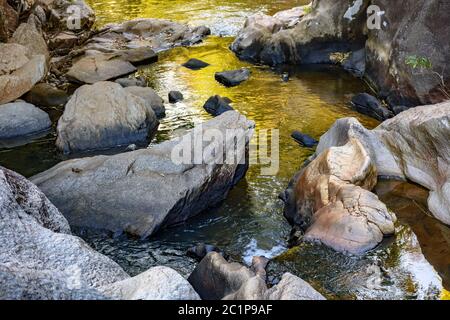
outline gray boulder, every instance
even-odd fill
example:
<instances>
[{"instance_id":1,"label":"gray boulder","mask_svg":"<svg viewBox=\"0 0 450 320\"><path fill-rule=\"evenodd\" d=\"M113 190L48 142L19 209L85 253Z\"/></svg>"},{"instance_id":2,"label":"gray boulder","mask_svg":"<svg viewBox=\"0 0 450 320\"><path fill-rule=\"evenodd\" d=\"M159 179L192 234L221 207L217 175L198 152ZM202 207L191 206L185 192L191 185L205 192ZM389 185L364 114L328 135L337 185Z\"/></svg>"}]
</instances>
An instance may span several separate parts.
<instances>
[{"instance_id":1,"label":"gray boulder","mask_svg":"<svg viewBox=\"0 0 450 320\"><path fill-rule=\"evenodd\" d=\"M215 80L227 87L232 87L236 86L249 79L250 75L250 70L243 68L244 69L235 70L220 72L215 73Z\"/></svg>"},{"instance_id":2,"label":"gray boulder","mask_svg":"<svg viewBox=\"0 0 450 320\"><path fill-rule=\"evenodd\" d=\"M254 124L238 113L233 111L209 121L179 139L168 141L145 150L139 150L113 156L102 156L66 161L45 172L35 176L33 180L62 212L73 226L107 229L113 231L123 231L146 238L161 228L179 223L219 203L226 198L229 191L244 175L248 167L245 163L245 146L252 134ZM202 141L203 133L222 133L223 148L216 150L206 149L210 144ZM223 164L222 158L227 159L226 155L236 147L241 150L233 164ZM194 145L189 142L201 143L206 150L202 161L197 151L192 159Z\"/></svg>"},{"instance_id":3,"label":"gray boulder","mask_svg":"<svg viewBox=\"0 0 450 320\"><path fill-rule=\"evenodd\" d=\"M138 78L120 78L114 81L119 84L123 87L125 88L128 87L135 87L133 86L142 87L147 87L147 84L144 78L140 77L136 77Z\"/></svg>"},{"instance_id":4,"label":"gray boulder","mask_svg":"<svg viewBox=\"0 0 450 320\"><path fill-rule=\"evenodd\" d=\"M134 142L146 141L150 134L155 132L159 124L151 107L142 99L129 93L118 84L110 82L99 82L92 85L85 85L77 89L67 104L63 114L58 123L56 144L59 149L66 153L108 148L130 144Z\"/></svg>"},{"instance_id":5,"label":"gray boulder","mask_svg":"<svg viewBox=\"0 0 450 320\"><path fill-rule=\"evenodd\" d=\"M61 31L74 31L87 30L91 28L95 21L95 13L85 1L81 0L47 0L40 3L48 14L49 16L48 23L46 26L50 31L54 30ZM79 19L75 20L72 16L74 13L78 13Z\"/></svg>"},{"instance_id":6,"label":"gray boulder","mask_svg":"<svg viewBox=\"0 0 450 320\"><path fill-rule=\"evenodd\" d=\"M158 95L154 89L147 87L134 86L130 86L125 88L127 92L138 97L142 98L153 111L157 117L160 119L165 117L165 111L164 100Z\"/></svg>"},{"instance_id":7,"label":"gray boulder","mask_svg":"<svg viewBox=\"0 0 450 320\"><path fill-rule=\"evenodd\" d=\"M50 56L47 45L46 41L44 39L42 32L38 30L34 24L30 23L22 23L17 29L10 40L11 43L16 43L27 47L29 52L35 55L44 55L48 61Z\"/></svg>"},{"instance_id":8,"label":"gray boulder","mask_svg":"<svg viewBox=\"0 0 450 320\"><path fill-rule=\"evenodd\" d=\"M59 107L64 106L67 102L69 98L68 93L65 91L57 88L47 83L39 83L32 88L24 97L26 101L32 104L44 107Z\"/></svg>"},{"instance_id":9,"label":"gray boulder","mask_svg":"<svg viewBox=\"0 0 450 320\"><path fill-rule=\"evenodd\" d=\"M302 280L290 274L285 274L279 284L268 290L265 280L265 274L262 276L256 274L248 268L238 263L229 263L218 252L212 252L207 255L198 265L188 279L201 298L207 300L217 300L221 299L226 300L325 300L325 298L308 284Z\"/></svg>"},{"instance_id":10,"label":"gray boulder","mask_svg":"<svg viewBox=\"0 0 450 320\"><path fill-rule=\"evenodd\" d=\"M366 93L362 93L353 97L351 103L354 109L359 112L369 116L376 119L381 122L388 119L393 117L393 113L384 106L381 103L378 99Z\"/></svg>"},{"instance_id":11,"label":"gray boulder","mask_svg":"<svg viewBox=\"0 0 450 320\"><path fill-rule=\"evenodd\" d=\"M125 300L200 300L199 296L194 290L187 280L182 277L182 276L172 269L165 267L154 267L143 273L131 278L100 288L100 291L107 296Z\"/></svg>"},{"instance_id":12,"label":"gray boulder","mask_svg":"<svg viewBox=\"0 0 450 320\"><path fill-rule=\"evenodd\" d=\"M22 136L37 134L51 128L51 121L47 113L31 104L17 100L17 102L0 105L0 139L7 139L16 138Z\"/></svg>"}]
</instances>

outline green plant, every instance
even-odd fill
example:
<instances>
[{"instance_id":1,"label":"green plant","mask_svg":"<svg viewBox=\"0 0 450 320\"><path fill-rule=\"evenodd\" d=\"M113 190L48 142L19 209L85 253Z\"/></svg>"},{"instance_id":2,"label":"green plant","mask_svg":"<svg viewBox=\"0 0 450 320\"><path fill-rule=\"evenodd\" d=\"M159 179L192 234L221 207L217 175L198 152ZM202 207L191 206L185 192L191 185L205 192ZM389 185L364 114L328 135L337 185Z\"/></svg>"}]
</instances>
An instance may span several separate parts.
<instances>
[{"instance_id":1,"label":"green plant","mask_svg":"<svg viewBox=\"0 0 450 320\"><path fill-rule=\"evenodd\" d=\"M308 4L310 5L305 5L303 8L303 10L305 14L305 15L309 14L313 11L312 4Z\"/></svg>"},{"instance_id":2,"label":"green plant","mask_svg":"<svg viewBox=\"0 0 450 320\"><path fill-rule=\"evenodd\" d=\"M450 98L450 91L445 84L445 79L443 73L445 72L439 73L433 70L433 65L431 61L428 57L412 55L411 56L407 56L405 60L406 65L410 66L413 70L419 70L421 74L422 73L426 70L427 70L440 79L440 90L449 100Z\"/></svg>"}]
</instances>

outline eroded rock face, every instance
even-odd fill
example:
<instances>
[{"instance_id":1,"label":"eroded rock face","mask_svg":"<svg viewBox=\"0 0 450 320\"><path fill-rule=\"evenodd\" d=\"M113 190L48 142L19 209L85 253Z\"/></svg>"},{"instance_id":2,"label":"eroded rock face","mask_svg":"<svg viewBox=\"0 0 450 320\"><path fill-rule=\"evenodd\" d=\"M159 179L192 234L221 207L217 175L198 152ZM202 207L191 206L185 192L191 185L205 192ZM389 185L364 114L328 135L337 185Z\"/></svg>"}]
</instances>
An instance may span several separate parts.
<instances>
[{"instance_id":1,"label":"eroded rock face","mask_svg":"<svg viewBox=\"0 0 450 320\"><path fill-rule=\"evenodd\" d=\"M107 82L99 82L93 85L86 85L77 89L67 104L63 114L58 122L56 146L65 153L77 152L98 149L109 148L146 140L150 134L154 133L159 124L151 106L141 98L129 93L117 83Z\"/></svg>"},{"instance_id":2,"label":"eroded rock face","mask_svg":"<svg viewBox=\"0 0 450 320\"><path fill-rule=\"evenodd\" d=\"M243 162L244 155L239 154L235 164L222 164L221 158L237 145L245 146L252 134L254 124L238 113L233 111L211 120L184 136L182 141L199 141L204 133L211 129L219 130L225 138L226 130L236 130L237 140L229 134L226 138L223 150L217 152L205 153L205 161L193 162L194 158L188 159L184 162L178 158L182 144L177 140L168 141L145 150L140 150L112 156L102 156L66 161L47 171L34 177L33 180L62 212L73 226L107 229L113 231L123 231L143 237L149 236L161 228L179 223L217 204L226 198L228 192L245 174L247 167ZM188 142L185 155L191 154L193 146ZM173 163L172 152L178 160ZM210 143L202 142L205 149Z\"/></svg>"},{"instance_id":3,"label":"eroded rock face","mask_svg":"<svg viewBox=\"0 0 450 320\"><path fill-rule=\"evenodd\" d=\"M104 287L100 289L106 296L112 297L123 300L200 300L199 296L186 279L172 269L165 267L155 267L134 277Z\"/></svg>"},{"instance_id":4,"label":"eroded rock face","mask_svg":"<svg viewBox=\"0 0 450 320\"><path fill-rule=\"evenodd\" d=\"M44 78L47 72L46 57L43 55L32 55L25 46L17 44L2 44L0 46L0 56L1 60L0 65L0 105L3 104L14 101L30 90L33 86Z\"/></svg>"},{"instance_id":5,"label":"eroded rock face","mask_svg":"<svg viewBox=\"0 0 450 320\"><path fill-rule=\"evenodd\" d=\"M4 105L0 105L0 139L8 139L35 134L48 130L51 126L51 121L47 113L31 104L20 101L19 100L18 102L10 103Z\"/></svg>"},{"instance_id":6,"label":"eroded rock face","mask_svg":"<svg viewBox=\"0 0 450 320\"><path fill-rule=\"evenodd\" d=\"M0 225L0 272L2 280L0 284L3 299L36 299L89 298L102 296L94 288L125 279L129 276L115 263L108 258L94 251L82 240L71 235L70 228L66 220L38 188L21 176L0 166L0 214L2 223Z\"/></svg>"},{"instance_id":7,"label":"eroded rock face","mask_svg":"<svg viewBox=\"0 0 450 320\"><path fill-rule=\"evenodd\" d=\"M292 184L292 189L287 191L287 206L285 212L286 218L292 223L302 227L305 233L303 240L322 243L336 250L353 254L361 254L376 247L382 241L385 236L394 235L396 217L371 191L377 183L376 167L372 162L369 155L359 141L351 138L346 145L327 149L317 156L294 180Z\"/></svg>"},{"instance_id":8,"label":"eroded rock face","mask_svg":"<svg viewBox=\"0 0 450 320\"><path fill-rule=\"evenodd\" d=\"M246 267L238 263L229 263L218 252L212 252L207 255L199 264L187 280L191 283L202 299L209 300L217 300L221 299L226 300L324 300L325 298L308 284L299 278L289 274L285 274L280 284L268 290L265 280L265 276L258 275Z\"/></svg>"},{"instance_id":9,"label":"eroded rock face","mask_svg":"<svg viewBox=\"0 0 450 320\"><path fill-rule=\"evenodd\" d=\"M338 52L351 52L363 48L365 42L364 29L366 18L360 14L365 13L369 0L363 0L354 1L348 0L338 1L330 0L314 0L311 5L312 11L306 14L304 10L297 9L293 11L281 12L273 17L260 14L248 18L243 29L238 35L231 48L240 58L271 65L287 63L295 64L304 63L331 63L330 54Z\"/></svg>"}]
</instances>

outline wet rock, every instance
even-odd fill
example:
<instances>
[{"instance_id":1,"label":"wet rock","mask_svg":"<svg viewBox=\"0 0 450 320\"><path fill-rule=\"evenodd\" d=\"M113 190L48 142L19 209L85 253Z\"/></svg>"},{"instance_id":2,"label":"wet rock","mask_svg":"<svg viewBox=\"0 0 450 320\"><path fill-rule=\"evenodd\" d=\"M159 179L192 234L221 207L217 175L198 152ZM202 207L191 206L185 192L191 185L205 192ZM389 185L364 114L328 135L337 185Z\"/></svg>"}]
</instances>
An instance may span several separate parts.
<instances>
[{"instance_id":1,"label":"wet rock","mask_svg":"<svg viewBox=\"0 0 450 320\"><path fill-rule=\"evenodd\" d=\"M36 28L33 24L26 23L22 23L17 29L10 40L10 42L20 44L28 48L29 52L35 55L44 55L48 61L50 55L47 46L47 44L43 37L43 34L39 31Z\"/></svg>"},{"instance_id":2,"label":"wet rock","mask_svg":"<svg viewBox=\"0 0 450 320\"><path fill-rule=\"evenodd\" d=\"M67 104L63 114L58 122L56 146L62 151L68 153L99 149L109 148L128 144L132 142L145 141L149 135L155 131L159 124L153 111L143 99L131 94L118 84L110 82L99 82L92 85L85 85L77 89Z\"/></svg>"},{"instance_id":3,"label":"wet rock","mask_svg":"<svg viewBox=\"0 0 450 320\"><path fill-rule=\"evenodd\" d=\"M441 104L422 106L406 110L395 117L386 121L372 131L365 129L355 118L339 119L328 132L322 137L315 153L319 154L328 148L345 144L351 139L357 139L364 146L377 169L378 175L385 178L410 180L430 190L428 205L431 212L435 217L444 223L450 225L449 183L450 179L447 168L450 157L450 151L448 144L450 133L450 103L446 102Z\"/></svg>"},{"instance_id":4,"label":"wet rock","mask_svg":"<svg viewBox=\"0 0 450 320\"><path fill-rule=\"evenodd\" d=\"M376 98L366 93L362 93L353 97L351 103L355 110L363 114L367 115L380 121L383 121L392 117L393 117L393 113L381 104L381 102Z\"/></svg>"},{"instance_id":5,"label":"wet rock","mask_svg":"<svg viewBox=\"0 0 450 320\"><path fill-rule=\"evenodd\" d=\"M266 270L267 264L271 261L267 258L262 256L256 256L252 258L252 262L251 269L255 274L259 276L265 280L267 275Z\"/></svg>"},{"instance_id":6,"label":"wet rock","mask_svg":"<svg viewBox=\"0 0 450 320\"><path fill-rule=\"evenodd\" d=\"M217 96L210 97L206 102L203 107L208 113L214 116L218 116L228 111L230 111L234 110L230 105L231 101L229 98Z\"/></svg>"},{"instance_id":7,"label":"wet rock","mask_svg":"<svg viewBox=\"0 0 450 320\"><path fill-rule=\"evenodd\" d=\"M26 47L20 46L16 44L0 44L0 56L3 60L0 64L0 104L3 104L14 101L30 90L34 85L43 79L46 74L46 59L44 55L31 55ZM16 53L21 48L29 60L25 60L23 55ZM13 62L15 58L19 58L17 61Z\"/></svg>"},{"instance_id":8,"label":"wet rock","mask_svg":"<svg viewBox=\"0 0 450 320\"><path fill-rule=\"evenodd\" d=\"M187 251L187 255L192 258L197 259L195 260L201 261L208 253L213 252L221 253L222 255L222 251L218 248L212 245L202 244L198 245L188 249Z\"/></svg>"},{"instance_id":9,"label":"wet rock","mask_svg":"<svg viewBox=\"0 0 450 320\"><path fill-rule=\"evenodd\" d=\"M228 71L221 72L215 73L215 79L220 83L228 87L232 87L237 86L243 82L249 79L250 75L250 70L244 68L244 69Z\"/></svg>"},{"instance_id":10,"label":"wet rock","mask_svg":"<svg viewBox=\"0 0 450 320\"><path fill-rule=\"evenodd\" d=\"M294 178L286 199L285 217L293 224L301 226L305 233L303 241L319 242L338 251L354 254L362 254L376 247L386 236L394 235L396 218L378 198L375 194L370 192L375 186L377 182L377 172L368 152L358 140L350 139L345 145L329 148L322 152Z\"/></svg>"},{"instance_id":11,"label":"wet rock","mask_svg":"<svg viewBox=\"0 0 450 320\"><path fill-rule=\"evenodd\" d=\"M125 88L127 92L138 97L142 98L146 103L153 111L158 119L165 118L165 111L164 100L158 95L154 89L147 87L130 86Z\"/></svg>"},{"instance_id":12,"label":"wet rock","mask_svg":"<svg viewBox=\"0 0 450 320\"><path fill-rule=\"evenodd\" d=\"M165 267L155 267L135 277L124 280L102 288L101 291L107 296L122 300L200 300L199 296L188 282L182 276L172 269Z\"/></svg>"},{"instance_id":13,"label":"wet rock","mask_svg":"<svg viewBox=\"0 0 450 320\"><path fill-rule=\"evenodd\" d=\"M228 112L203 124L201 130L192 130L180 140L176 139L155 145L150 148L111 156L100 156L66 161L45 172L35 176L33 180L62 212L73 226L103 229L115 232L122 231L145 238L162 228L180 223L223 201L232 187L245 175L248 165L241 163L246 154L238 155L235 164L220 164L230 148L235 149L235 144L247 145L253 132L254 123L248 120L237 112ZM199 141L205 132L213 128L223 133L224 145L223 152L216 152L210 156L206 153L203 164L196 165L189 157L193 150L186 146L187 150L182 153L183 145L179 142L192 140ZM236 129L237 139L224 133L230 129ZM109 100L103 95L97 95L104 101ZM205 149L210 143L202 142ZM185 155L184 161L180 157Z\"/></svg>"},{"instance_id":14,"label":"wet rock","mask_svg":"<svg viewBox=\"0 0 450 320\"><path fill-rule=\"evenodd\" d=\"M44 107L53 107L64 106L67 102L69 98L68 93L60 89L54 87L49 84L45 83L39 83L32 88L25 96L24 99L28 102L32 104Z\"/></svg>"},{"instance_id":15,"label":"wet rock","mask_svg":"<svg viewBox=\"0 0 450 320\"><path fill-rule=\"evenodd\" d=\"M77 82L92 84L97 82L109 80L130 74L137 70L131 63L122 59L114 54L104 54L96 52L85 56L75 62L74 63L67 73L67 77Z\"/></svg>"},{"instance_id":16,"label":"wet rock","mask_svg":"<svg viewBox=\"0 0 450 320\"><path fill-rule=\"evenodd\" d=\"M31 104L19 101L17 102L0 105L0 139L8 139L35 134L48 130L51 126L51 122L48 114Z\"/></svg>"},{"instance_id":17,"label":"wet rock","mask_svg":"<svg viewBox=\"0 0 450 320\"><path fill-rule=\"evenodd\" d=\"M151 47L140 47L136 48L129 48L125 50L118 50L113 52L119 55L123 60L131 62L134 65L145 65L154 63L158 61L158 55L153 51Z\"/></svg>"},{"instance_id":18,"label":"wet rock","mask_svg":"<svg viewBox=\"0 0 450 320\"><path fill-rule=\"evenodd\" d=\"M392 112L396 115L397 115L407 110L411 108L409 108L405 106L393 106L392 108Z\"/></svg>"},{"instance_id":19,"label":"wet rock","mask_svg":"<svg viewBox=\"0 0 450 320\"><path fill-rule=\"evenodd\" d=\"M366 61L366 53L365 49L361 49L350 53L349 57L342 62L342 67L346 70L358 77L362 77L365 73Z\"/></svg>"},{"instance_id":20,"label":"wet rock","mask_svg":"<svg viewBox=\"0 0 450 320\"><path fill-rule=\"evenodd\" d=\"M5 299L68 299L73 298L80 299L99 298L103 296L94 289L129 277L115 262L91 249L84 241L77 237L71 235L70 228L66 220L38 188L21 176L0 166L0 214L1 220L0 233L0 296Z\"/></svg>"},{"instance_id":21,"label":"wet rock","mask_svg":"<svg viewBox=\"0 0 450 320\"><path fill-rule=\"evenodd\" d=\"M183 64L183 66L189 69L195 70L199 70L209 66L209 64L203 61L194 58L187 61L187 62Z\"/></svg>"},{"instance_id":22,"label":"wet rock","mask_svg":"<svg viewBox=\"0 0 450 320\"><path fill-rule=\"evenodd\" d=\"M170 91L168 95L170 104L171 103L176 103L182 101L184 98L182 93L178 91Z\"/></svg>"},{"instance_id":23,"label":"wet rock","mask_svg":"<svg viewBox=\"0 0 450 320\"><path fill-rule=\"evenodd\" d=\"M125 88L128 87L147 87L146 79L139 77L135 78L121 78L114 81L119 84L123 87Z\"/></svg>"},{"instance_id":24,"label":"wet rock","mask_svg":"<svg viewBox=\"0 0 450 320\"><path fill-rule=\"evenodd\" d=\"M283 82L288 82L290 78L290 77L289 73L283 73L281 76Z\"/></svg>"},{"instance_id":25,"label":"wet rock","mask_svg":"<svg viewBox=\"0 0 450 320\"><path fill-rule=\"evenodd\" d=\"M190 28L189 26L167 20L153 19L137 19L126 21L120 24L111 24L106 26L103 32L91 39L85 47L88 50L99 50L103 52L115 52L119 50L123 53L130 50L134 50L142 48L150 49L157 53L178 46L188 46L200 42L205 37L210 34L210 30L205 27Z\"/></svg>"},{"instance_id":26,"label":"wet rock","mask_svg":"<svg viewBox=\"0 0 450 320\"><path fill-rule=\"evenodd\" d=\"M324 298L307 283L296 277L288 274L284 275L280 286L276 286L268 290L265 280L246 267L238 263L229 263L219 254L214 252L208 254L198 265L188 279L201 298L205 300L290 300L323 300Z\"/></svg>"},{"instance_id":27,"label":"wet rock","mask_svg":"<svg viewBox=\"0 0 450 320\"><path fill-rule=\"evenodd\" d=\"M298 131L294 131L291 136L292 136L293 139L302 146L309 148L311 148L317 145L318 143L318 141L311 137Z\"/></svg>"}]
</instances>

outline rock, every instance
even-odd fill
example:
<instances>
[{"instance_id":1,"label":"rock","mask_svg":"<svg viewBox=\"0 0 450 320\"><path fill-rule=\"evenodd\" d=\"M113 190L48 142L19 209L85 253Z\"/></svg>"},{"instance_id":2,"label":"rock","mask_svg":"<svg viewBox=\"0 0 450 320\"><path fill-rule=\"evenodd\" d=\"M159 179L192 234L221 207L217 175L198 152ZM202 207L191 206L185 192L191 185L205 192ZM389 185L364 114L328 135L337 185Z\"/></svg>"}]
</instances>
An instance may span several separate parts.
<instances>
[{"instance_id":1,"label":"rock","mask_svg":"<svg viewBox=\"0 0 450 320\"><path fill-rule=\"evenodd\" d=\"M136 145L137 144L132 144L128 146L127 147L125 151L130 152L130 151L134 151L138 149Z\"/></svg>"},{"instance_id":2,"label":"rock","mask_svg":"<svg viewBox=\"0 0 450 320\"><path fill-rule=\"evenodd\" d=\"M168 95L170 104L171 103L176 103L182 101L184 98L182 93L178 91L170 91Z\"/></svg>"},{"instance_id":3,"label":"rock","mask_svg":"<svg viewBox=\"0 0 450 320\"><path fill-rule=\"evenodd\" d=\"M266 278L266 268L268 264L271 261L267 258L262 256L256 256L252 258L252 262L251 269L255 274L259 276L265 280Z\"/></svg>"},{"instance_id":4,"label":"rock","mask_svg":"<svg viewBox=\"0 0 450 320\"><path fill-rule=\"evenodd\" d=\"M46 60L45 56L41 55L30 56L26 47L20 46L17 44L0 44L0 56L3 60L0 64L0 105L3 104L14 101L30 90L34 85L43 79L46 74ZM28 59L26 61L24 55L17 53L20 48ZM17 58L15 62L13 60Z\"/></svg>"},{"instance_id":5,"label":"rock","mask_svg":"<svg viewBox=\"0 0 450 320\"><path fill-rule=\"evenodd\" d=\"M0 217L2 222L0 226L0 297L7 299L67 299L72 298L81 299L98 298L102 295L93 289L129 278L127 274L115 262L91 249L84 241L77 237L71 235L70 228L66 220L38 188L21 176L0 166Z\"/></svg>"},{"instance_id":6,"label":"rock","mask_svg":"<svg viewBox=\"0 0 450 320\"><path fill-rule=\"evenodd\" d=\"M146 141L149 135L155 131L159 124L153 111L143 99L131 94L118 84L110 82L99 82L92 85L85 85L76 90L66 106L63 115L58 121L56 146L65 153L69 153L100 149L110 148L135 142Z\"/></svg>"},{"instance_id":7,"label":"rock","mask_svg":"<svg viewBox=\"0 0 450 320\"><path fill-rule=\"evenodd\" d=\"M364 128L355 118L339 119L334 125L321 139L316 151L318 155L331 146L341 146L345 144L351 139L357 139L364 146L377 169L378 175L384 178L409 180L422 186L430 191L428 202L429 209L434 216L444 223L450 225L449 180L448 159L450 159L450 150L448 144L450 136L450 102L440 104L423 106L406 110L395 117L384 122L376 129L371 131Z\"/></svg>"},{"instance_id":8,"label":"rock","mask_svg":"<svg viewBox=\"0 0 450 320\"><path fill-rule=\"evenodd\" d=\"M393 105L392 110L395 115L397 115L409 109L408 107L404 106L394 106Z\"/></svg>"},{"instance_id":9,"label":"rock","mask_svg":"<svg viewBox=\"0 0 450 320\"><path fill-rule=\"evenodd\" d=\"M376 247L386 236L394 235L396 218L378 198L375 194L370 192L375 186L377 182L377 172L368 152L358 140L350 139L346 144L338 147L332 147L323 151L295 177L285 196L285 217L293 224L301 227L305 232L303 241L319 242L338 251L353 254L362 254Z\"/></svg>"},{"instance_id":10,"label":"rock","mask_svg":"<svg viewBox=\"0 0 450 320\"><path fill-rule=\"evenodd\" d=\"M215 73L215 79L220 83L228 87L232 87L236 86L249 79L250 75L250 71L248 69L242 68L244 69L228 71Z\"/></svg>"},{"instance_id":11,"label":"rock","mask_svg":"<svg viewBox=\"0 0 450 320\"><path fill-rule=\"evenodd\" d=\"M9 42L16 43L22 45L27 48L29 52L35 55L41 55L45 56L48 61L50 56L47 46L46 42L43 37L42 33L36 29L34 25L27 23L23 23L17 28Z\"/></svg>"},{"instance_id":12,"label":"rock","mask_svg":"<svg viewBox=\"0 0 450 320\"><path fill-rule=\"evenodd\" d=\"M309 14L300 13L301 9L297 9L296 17L292 20L290 13L280 13L272 17L260 14L249 17L233 43L231 48L240 58L270 65L289 64L331 63L330 55L337 52L346 53L364 48L365 40L364 34L367 20L366 11L369 0L359 0L355 2L346 1L338 2L331 0L317 0L312 2ZM287 26L284 17L288 17Z\"/></svg>"},{"instance_id":13,"label":"rock","mask_svg":"<svg viewBox=\"0 0 450 320\"><path fill-rule=\"evenodd\" d=\"M318 143L318 141L311 137L298 131L294 131L291 136L292 136L293 139L302 146L309 148L311 148L317 145Z\"/></svg>"},{"instance_id":14,"label":"rock","mask_svg":"<svg viewBox=\"0 0 450 320\"><path fill-rule=\"evenodd\" d=\"M119 50L115 52L120 55L123 60L131 62L134 65L146 65L154 63L158 61L158 55L153 51L151 47L139 47L135 48L131 48L124 50Z\"/></svg>"},{"instance_id":15,"label":"rock","mask_svg":"<svg viewBox=\"0 0 450 320\"><path fill-rule=\"evenodd\" d=\"M79 38L74 32L70 31L64 31L57 34L49 40L49 48L52 50L69 50L75 47L79 44Z\"/></svg>"},{"instance_id":16,"label":"rock","mask_svg":"<svg viewBox=\"0 0 450 320\"><path fill-rule=\"evenodd\" d=\"M280 284L270 289L268 289L264 279L253 272L246 267L238 263L229 263L218 253L214 252L208 254L198 265L188 279L188 280L203 300L217 300L221 299L226 300L321 300L325 299L308 284L295 276L288 274L284 275Z\"/></svg>"},{"instance_id":17,"label":"rock","mask_svg":"<svg viewBox=\"0 0 450 320\"><path fill-rule=\"evenodd\" d=\"M200 42L206 36L210 34L210 30L205 27L201 27L191 28L186 25L167 20L151 19L136 19L134 20L126 21L120 24L112 24L105 26L105 29L97 36L91 39L84 48L86 50L95 50L107 53L113 53L125 56L129 53L134 52L148 53L151 51L157 53L178 46L188 46ZM134 63L137 61L128 60Z\"/></svg>"},{"instance_id":18,"label":"rock","mask_svg":"<svg viewBox=\"0 0 450 320\"><path fill-rule=\"evenodd\" d=\"M140 77L136 78L121 78L114 81L122 86L123 88L129 87L147 87L147 84L145 79Z\"/></svg>"},{"instance_id":19,"label":"rock","mask_svg":"<svg viewBox=\"0 0 450 320\"><path fill-rule=\"evenodd\" d=\"M301 7L296 7L291 9L282 11L277 13L273 16L273 18L278 19L282 24L284 28L291 28L293 27L300 22L301 18L306 15L305 8L309 6L299 6Z\"/></svg>"},{"instance_id":20,"label":"rock","mask_svg":"<svg viewBox=\"0 0 450 320\"><path fill-rule=\"evenodd\" d=\"M281 76L283 82L288 82L290 78L290 77L289 73L283 73Z\"/></svg>"},{"instance_id":21,"label":"rock","mask_svg":"<svg viewBox=\"0 0 450 320\"><path fill-rule=\"evenodd\" d=\"M135 277L124 280L102 288L101 291L107 296L113 297L122 300L200 300L199 296L188 282L182 276L172 269L165 267L155 267Z\"/></svg>"},{"instance_id":22,"label":"rock","mask_svg":"<svg viewBox=\"0 0 450 320\"><path fill-rule=\"evenodd\" d=\"M19 20L19 16L17 12L8 4L7 0L0 0L0 41L7 42L9 38L10 33L11 33L17 28Z\"/></svg>"},{"instance_id":23,"label":"rock","mask_svg":"<svg viewBox=\"0 0 450 320\"><path fill-rule=\"evenodd\" d=\"M216 95L217 96L210 97L204 105L203 108L210 114L214 116L218 116L224 113L229 111L234 110L230 105L231 101L230 99Z\"/></svg>"},{"instance_id":24,"label":"rock","mask_svg":"<svg viewBox=\"0 0 450 320\"><path fill-rule=\"evenodd\" d=\"M437 0L429 0L409 1L406 9L403 3L397 3L393 6L391 1L385 0L375 0L371 3L380 7L383 11L380 22L381 28L368 30L368 38L365 46L367 53L367 64L366 77L377 90L382 98L388 101L390 105L402 105L409 107L438 103L449 99L448 93L443 94L441 79L433 72L443 73L445 85L449 88L450 78L447 70L450 59L450 52L446 47L450 40L450 25L442 22L448 19L447 13L450 9L450 3ZM410 57L414 56L427 58L432 65L431 69L413 68L405 62Z\"/></svg>"},{"instance_id":25,"label":"rock","mask_svg":"<svg viewBox=\"0 0 450 320\"><path fill-rule=\"evenodd\" d=\"M89 30L94 25L95 19L95 13L84 0L47 0L40 3L49 14L49 21L46 27L50 30L67 31L74 31ZM77 19L72 18L75 13L77 15Z\"/></svg>"},{"instance_id":26,"label":"rock","mask_svg":"<svg viewBox=\"0 0 450 320\"><path fill-rule=\"evenodd\" d=\"M129 62L121 59L114 54L106 54L96 53L91 55L87 55L76 61L66 74L72 80L83 83L93 84L97 82L109 80L130 74L138 70Z\"/></svg>"},{"instance_id":27,"label":"rock","mask_svg":"<svg viewBox=\"0 0 450 320\"><path fill-rule=\"evenodd\" d=\"M354 75L358 77L363 77L365 73L366 63L366 53L365 49L359 49L361 50L354 51L350 53L349 57L342 62L342 67Z\"/></svg>"},{"instance_id":28,"label":"rock","mask_svg":"<svg viewBox=\"0 0 450 320\"><path fill-rule=\"evenodd\" d=\"M221 250L218 248L212 245L203 244L199 244L187 250L187 254L188 256L197 260L200 262L208 253L213 252L217 252L222 254L223 255Z\"/></svg>"},{"instance_id":29,"label":"rock","mask_svg":"<svg viewBox=\"0 0 450 320\"><path fill-rule=\"evenodd\" d=\"M147 87L130 86L132 87L126 87L124 90L131 94L141 98L145 100L146 104L152 109L158 119L165 118L165 111L164 100L158 95L154 89Z\"/></svg>"},{"instance_id":30,"label":"rock","mask_svg":"<svg viewBox=\"0 0 450 320\"><path fill-rule=\"evenodd\" d=\"M183 66L189 69L195 70L199 70L209 66L209 64L203 61L193 58L194 59L189 59L185 64L184 62Z\"/></svg>"},{"instance_id":31,"label":"rock","mask_svg":"<svg viewBox=\"0 0 450 320\"><path fill-rule=\"evenodd\" d=\"M0 105L0 139L9 139L29 135L36 134L50 129L51 125L51 121L47 113L31 104L23 102L16 102L3 105Z\"/></svg>"},{"instance_id":32,"label":"rock","mask_svg":"<svg viewBox=\"0 0 450 320\"><path fill-rule=\"evenodd\" d=\"M392 117L393 117L393 113L386 108L382 106L380 101L374 97L366 93L362 93L353 97L351 103L355 110L363 114L367 115L376 119L380 121L383 121Z\"/></svg>"},{"instance_id":33,"label":"rock","mask_svg":"<svg viewBox=\"0 0 450 320\"><path fill-rule=\"evenodd\" d=\"M248 166L244 162L245 154L238 154L236 164L220 164L223 157L238 145L245 146L253 132L254 123L234 111L223 114L207 122L198 128L191 131L181 138L155 145L150 148L111 156L100 156L63 162L51 169L34 177L33 180L62 212L73 226L106 229L114 232L122 231L145 238L162 228L180 223L223 201L232 187L245 175ZM225 139L223 152L205 153L205 162L189 158L190 140L199 143L204 132L208 132L212 128L220 131ZM237 135L237 139L230 134L225 135L226 131L232 129ZM182 148L188 148L183 153L185 159L179 159ZM209 146L208 142L203 142L204 147ZM102 95L102 100L108 100Z\"/></svg>"},{"instance_id":34,"label":"rock","mask_svg":"<svg viewBox=\"0 0 450 320\"><path fill-rule=\"evenodd\" d=\"M301 279L289 273L285 273L282 277L281 281L277 285L267 291L266 295L268 300L326 300L324 297L307 283Z\"/></svg>"},{"instance_id":35,"label":"rock","mask_svg":"<svg viewBox=\"0 0 450 320\"><path fill-rule=\"evenodd\" d=\"M68 93L60 89L54 87L46 83L39 83L32 88L24 97L26 101L32 104L44 107L55 107L64 106L67 102L69 98Z\"/></svg>"}]
</instances>

